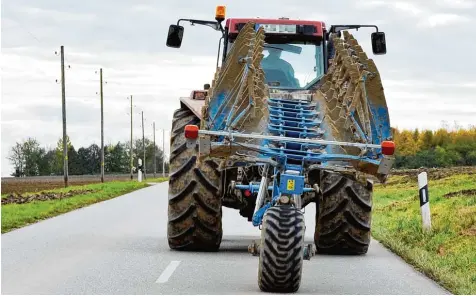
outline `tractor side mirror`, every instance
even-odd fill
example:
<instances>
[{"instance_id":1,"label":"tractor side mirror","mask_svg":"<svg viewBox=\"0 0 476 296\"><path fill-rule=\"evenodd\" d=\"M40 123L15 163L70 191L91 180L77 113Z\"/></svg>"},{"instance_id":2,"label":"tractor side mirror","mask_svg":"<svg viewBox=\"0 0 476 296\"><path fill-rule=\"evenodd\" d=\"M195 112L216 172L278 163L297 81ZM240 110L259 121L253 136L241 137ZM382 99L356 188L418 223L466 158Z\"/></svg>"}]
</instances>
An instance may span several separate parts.
<instances>
[{"instance_id":1,"label":"tractor side mirror","mask_svg":"<svg viewBox=\"0 0 476 296\"><path fill-rule=\"evenodd\" d=\"M206 90L210 89L210 84L206 83L208 84L204 84L204 90Z\"/></svg>"},{"instance_id":2,"label":"tractor side mirror","mask_svg":"<svg viewBox=\"0 0 476 296\"><path fill-rule=\"evenodd\" d=\"M371 40L373 53L376 55L382 55L386 54L386 46L385 33L383 32L373 32L371 35Z\"/></svg>"},{"instance_id":3,"label":"tractor side mirror","mask_svg":"<svg viewBox=\"0 0 476 296\"><path fill-rule=\"evenodd\" d=\"M182 42L184 30L184 27L177 25L170 25L169 28L167 40L166 44L168 47L179 48L180 48Z\"/></svg>"}]
</instances>

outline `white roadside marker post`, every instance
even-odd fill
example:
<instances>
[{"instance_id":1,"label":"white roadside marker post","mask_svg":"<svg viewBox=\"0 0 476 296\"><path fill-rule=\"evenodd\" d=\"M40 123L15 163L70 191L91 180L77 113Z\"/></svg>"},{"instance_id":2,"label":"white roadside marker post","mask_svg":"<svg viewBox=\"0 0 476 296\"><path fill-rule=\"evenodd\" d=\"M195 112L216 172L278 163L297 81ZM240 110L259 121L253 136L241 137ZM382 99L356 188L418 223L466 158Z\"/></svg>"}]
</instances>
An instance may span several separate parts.
<instances>
[{"instance_id":1,"label":"white roadside marker post","mask_svg":"<svg viewBox=\"0 0 476 296\"><path fill-rule=\"evenodd\" d=\"M142 159L139 158L138 161L138 182L142 182Z\"/></svg>"},{"instance_id":2,"label":"white roadside marker post","mask_svg":"<svg viewBox=\"0 0 476 296\"><path fill-rule=\"evenodd\" d=\"M422 227L424 231L428 231L431 230L431 219L429 202L428 183L427 172L423 172L418 175L419 196L420 200L420 206L422 218Z\"/></svg>"}]
</instances>

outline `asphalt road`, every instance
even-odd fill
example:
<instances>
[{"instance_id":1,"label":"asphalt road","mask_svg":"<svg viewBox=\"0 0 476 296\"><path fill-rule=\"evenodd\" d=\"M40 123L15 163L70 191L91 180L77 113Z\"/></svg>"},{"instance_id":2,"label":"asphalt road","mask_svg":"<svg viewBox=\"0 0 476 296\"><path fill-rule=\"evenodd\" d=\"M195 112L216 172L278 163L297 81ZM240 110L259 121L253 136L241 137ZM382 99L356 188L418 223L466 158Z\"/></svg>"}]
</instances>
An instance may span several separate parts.
<instances>
[{"instance_id":1,"label":"asphalt road","mask_svg":"<svg viewBox=\"0 0 476 296\"><path fill-rule=\"evenodd\" d=\"M247 247L253 238L259 238L259 230L253 227L236 211L224 208L224 237L220 253L189 253L170 251L166 239L167 202L167 183L157 185L28 226L1 236L2 254L1 294L260 294L257 279L258 258L247 253ZM446 294L448 293L374 241L367 255L354 257L342 256L315 256L309 261L304 261L303 277L299 294ZM307 238L312 243L315 209L313 205L306 210Z\"/></svg>"}]
</instances>

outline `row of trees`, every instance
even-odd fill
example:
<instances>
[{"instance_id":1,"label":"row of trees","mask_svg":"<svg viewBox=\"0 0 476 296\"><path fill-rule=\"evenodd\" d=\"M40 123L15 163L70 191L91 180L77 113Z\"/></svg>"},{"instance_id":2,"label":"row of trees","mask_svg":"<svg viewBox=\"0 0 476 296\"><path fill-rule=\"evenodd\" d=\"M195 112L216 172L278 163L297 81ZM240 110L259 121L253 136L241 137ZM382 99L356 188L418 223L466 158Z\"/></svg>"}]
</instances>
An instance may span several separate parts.
<instances>
[{"instance_id":1,"label":"row of trees","mask_svg":"<svg viewBox=\"0 0 476 296\"><path fill-rule=\"evenodd\" d=\"M394 140L396 145L396 168L440 167L461 166L471 166L476 165L476 126L472 126L467 129L457 127L451 130L447 128L441 128L435 131L427 130L419 131L418 129L412 130L401 130L393 129Z\"/></svg>"},{"instance_id":2,"label":"row of trees","mask_svg":"<svg viewBox=\"0 0 476 296\"><path fill-rule=\"evenodd\" d=\"M14 171L11 175L16 177L25 176L63 175L63 146L62 138L58 140L56 147L53 149L48 149L41 147L39 142L33 138L29 138L22 142L17 142L11 149L9 159L14 167ZM70 175L77 175L100 174L101 150L98 145L92 144L88 147L81 147L76 150L69 138L67 138L68 156L68 170ZM105 145L104 149L105 171L106 174L119 173L130 173L130 142L119 142L114 145ZM154 171L154 145L152 140L145 138L146 162L146 172L150 173ZM137 158L143 158L143 144L141 139L137 139L133 146L133 166L137 168ZM162 173L162 164L164 160L164 152L156 145L156 154L157 172ZM165 171L168 172L168 164L166 161L165 166Z\"/></svg>"},{"instance_id":3,"label":"row of trees","mask_svg":"<svg viewBox=\"0 0 476 296\"><path fill-rule=\"evenodd\" d=\"M441 128L435 131L427 130L403 130L393 129L394 140L396 145L396 168L442 167L457 166L471 166L476 165L476 125L465 129L458 127L452 130ZM17 142L11 149L10 160L14 167L13 176L63 175L63 153L62 138L58 141L55 149L46 149L40 146L39 142L33 138L29 138L22 143ZM68 138L68 160L69 174L73 175L100 174L100 147L95 144L76 150ZM105 173L130 173L130 142L119 143L105 146ZM150 139L145 139L146 155L146 172L154 172L154 145ZM137 158L143 158L143 144L141 139L137 139L134 144L133 151L134 166L137 166ZM157 172L162 172L162 163L164 159L164 153L156 144ZM166 173L168 170L168 163L166 163Z\"/></svg>"}]
</instances>

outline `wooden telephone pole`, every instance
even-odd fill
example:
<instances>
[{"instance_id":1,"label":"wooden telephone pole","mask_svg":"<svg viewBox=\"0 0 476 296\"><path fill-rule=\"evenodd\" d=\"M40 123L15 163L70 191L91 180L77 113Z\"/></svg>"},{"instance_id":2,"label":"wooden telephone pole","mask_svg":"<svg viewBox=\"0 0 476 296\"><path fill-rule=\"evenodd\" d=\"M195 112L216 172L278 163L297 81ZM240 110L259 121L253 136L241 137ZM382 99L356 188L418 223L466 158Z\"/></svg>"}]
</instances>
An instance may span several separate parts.
<instances>
[{"instance_id":1,"label":"wooden telephone pole","mask_svg":"<svg viewBox=\"0 0 476 296\"><path fill-rule=\"evenodd\" d=\"M142 131L143 149L143 163L144 179L146 179L146 153L145 142L144 129L144 125L143 110L142 113Z\"/></svg>"},{"instance_id":2,"label":"wooden telephone pole","mask_svg":"<svg viewBox=\"0 0 476 296\"><path fill-rule=\"evenodd\" d=\"M131 103L130 108L130 117L131 115L130 122L130 128L131 126L130 135L130 179L133 180L133 111L132 94L130 99Z\"/></svg>"},{"instance_id":3,"label":"wooden telephone pole","mask_svg":"<svg viewBox=\"0 0 476 296\"><path fill-rule=\"evenodd\" d=\"M156 177L157 163L156 151L157 151L156 147L156 143L155 132L156 132L155 127L155 120L153 123L153 140L154 144L153 142L154 152L154 174L153 172L154 178Z\"/></svg>"},{"instance_id":4,"label":"wooden telephone pole","mask_svg":"<svg viewBox=\"0 0 476 296\"><path fill-rule=\"evenodd\" d=\"M162 141L163 147L162 151L163 155L162 172L163 177L165 178L165 131L163 128L162 132L163 130Z\"/></svg>"},{"instance_id":5,"label":"wooden telephone pole","mask_svg":"<svg viewBox=\"0 0 476 296\"><path fill-rule=\"evenodd\" d=\"M100 68L100 95L101 115L101 182L104 183L104 126L103 107L103 83L102 68Z\"/></svg>"},{"instance_id":6,"label":"wooden telephone pole","mask_svg":"<svg viewBox=\"0 0 476 296\"><path fill-rule=\"evenodd\" d=\"M65 81L64 58L64 46L61 46L61 75L62 97L62 109L63 131L63 154L64 176L64 181L65 187L68 187L68 153L67 140L66 121L66 117L65 94Z\"/></svg>"}]
</instances>

